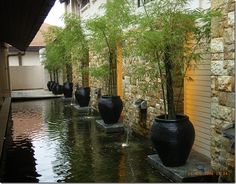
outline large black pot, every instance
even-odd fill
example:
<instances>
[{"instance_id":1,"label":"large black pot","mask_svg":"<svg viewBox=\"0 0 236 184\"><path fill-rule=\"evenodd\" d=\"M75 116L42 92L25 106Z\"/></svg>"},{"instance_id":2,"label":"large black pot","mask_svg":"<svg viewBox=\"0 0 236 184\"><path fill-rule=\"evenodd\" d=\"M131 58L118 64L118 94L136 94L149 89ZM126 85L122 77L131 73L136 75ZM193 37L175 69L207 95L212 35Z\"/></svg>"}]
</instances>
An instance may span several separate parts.
<instances>
[{"instance_id":1,"label":"large black pot","mask_svg":"<svg viewBox=\"0 0 236 184\"><path fill-rule=\"evenodd\" d=\"M52 92L54 95L58 95L63 93L63 86L58 84L59 83L56 83L53 85Z\"/></svg>"},{"instance_id":2,"label":"large black pot","mask_svg":"<svg viewBox=\"0 0 236 184\"><path fill-rule=\"evenodd\" d=\"M192 124L189 120L189 117L185 115L177 115L177 120L170 120L164 119L164 115L163 115L156 117L151 128L150 135L151 133L151 139L156 150L162 162L165 166L173 167L180 166L185 164L191 150L195 137L195 132L194 128Z\"/></svg>"},{"instance_id":3,"label":"large black pot","mask_svg":"<svg viewBox=\"0 0 236 184\"><path fill-rule=\"evenodd\" d=\"M64 97L67 98L71 98L72 97L73 89L73 83L69 82L64 82L63 85L63 89Z\"/></svg>"},{"instance_id":4,"label":"large black pot","mask_svg":"<svg viewBox=\"0 0 236 184\"><path fill-rule=\"evenodd\" d=\"M47 86L50 92L51 91L52 91L54 87L56 84L56 82L54 81L49 81L47 84Z\"/></svg>"},{"instance_id":5,"label":"large black pot","mask_svg":"<svg viewBox=\"0 0 236 184\"><path fill-rule=\"evenodd\" d=\"M47 83L47 87L50 92L51 90L51 86L54 81L48 81Z\"/></svg>"},{"instance_id":6,"label":"large black pot","mask_svg":"<svg viewBox=\"0 0 236 184\"><path fill-rule=\"evenodd\" d=\"M101 96L101 97L98 102L98 108L101 116L104 121L104 123L109 124L113 124L118 122L119 118L123 108L123 104L121 98L120 100L120 96Z\"/></svg>"},{"instance_id":7,"label":"large black pot","mask_svg":"<svg viewBox=\"0 0 236 184\"><path fill-rule=\"evenodd\" d=\"M75 92L75 97L78 102L79 106L82 107L87 107L89 105L90 97L90 87L77 87L76 91Z\"/></svg>"}]
</instances>

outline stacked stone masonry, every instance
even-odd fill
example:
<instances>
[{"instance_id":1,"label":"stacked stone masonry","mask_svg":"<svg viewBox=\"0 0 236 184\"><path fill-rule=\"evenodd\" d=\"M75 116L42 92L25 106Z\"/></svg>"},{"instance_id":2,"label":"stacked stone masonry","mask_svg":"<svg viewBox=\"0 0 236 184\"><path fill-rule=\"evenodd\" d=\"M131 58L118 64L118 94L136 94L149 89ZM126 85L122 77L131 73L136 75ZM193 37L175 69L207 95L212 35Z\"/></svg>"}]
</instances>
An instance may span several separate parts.
<instances>
[{"instance_id":1,"label":"stacked stone masonry","mask_svg":"<svg viewBox=\"0 0 236 184\"><path fill-rule=\"evenodd\" d=\"M228 138L224 137L223 132L224 128L231 125L235 125L235 84L234 80L235 44L234 32L235 28L235 23L234 19L235 15L235 0L212 0L211 8L220 8L221 12L221 16L216 18L212 22L212 28L211 51L212 55L211 60L211 89L212 93L211 100L211 123L212 127L211 144L211 163L213 168L216 173L220 175L223 180L230 181L234 181L235 163L235 156L234 152L230 151L232 148L232 142Z\"/></svg>"}]
</instances>

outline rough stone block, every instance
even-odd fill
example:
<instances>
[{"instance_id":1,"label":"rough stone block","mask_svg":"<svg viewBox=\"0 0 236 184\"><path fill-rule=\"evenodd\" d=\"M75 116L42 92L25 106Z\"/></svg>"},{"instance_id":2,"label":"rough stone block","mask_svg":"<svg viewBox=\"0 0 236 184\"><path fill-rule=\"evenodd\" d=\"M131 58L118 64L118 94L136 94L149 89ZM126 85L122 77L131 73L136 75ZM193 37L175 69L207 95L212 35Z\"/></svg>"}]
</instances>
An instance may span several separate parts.
<instances>
[{"instance_id":1,"label":"rough stone block","mask_svg":"<svg viewBox=\"0 0 236 184\"><path fill-rule=\"evenodd\" d=\"M217 81L218 85L218 90L221 91L232 92L234 89L233 90L234 86L234 78L231 76L219 76Z\"/></svg>"},{"instance_id":2,"label":"rough stone block","mask_svg":"<svg viewBox=\"0 0 236 184\"><path fill-rule=\"evenodd\" d=\"M234 26L235 17L233 16L235 16L235 12L233 11L231 12L229 12L227 17L228 19L228 25L230 26Z\"/></svg>"},{"instance_id":3,"label":"rough stone block","mask_svg":"<svg viewBox=\"0 0 236 184\"><path fill-rule=\"evenodd\" d=\"M227 75L227 71L224 67L224 61L222 60L218 60L220 61L212 61L211 64L211 73L212 75L216 75L219 76L219 75L223 76Z\"/></svg>"},{"instance_id":4,"label":"rough stone block","mask_svg":"<svg viewBox=\"0 0 236 184\"><path fill-rule=\"evenodd\" d=\"M225 28L223 36L224 38L224 42L225 44L229 43L233 43L234 41L234 28L232 27L230 27L226 29Z\"/></svg>"},{"instance_id":5,"label":"rough stone block","mask_svg":"<svg viewBox=\"0 0 236 184\"><path fill-rule=\"evenodd\" d=\"M212 53L211 55L211 59L212 61L215 60L223 60L224 58L224 53Z\"/></svg>"},{"instance_id":6,"label":"rough stone block","mask_svg":"<svg viewBox=\"0 0 236 184\"><path fill-rule=\"evenodd\" d=\"M218 118L219 116L219 104L217 103L211 103L211 113L212 117Z\"/></svg>"},{"instance_id":7,"label":"rough stone block","mask_svg":"<svg viewBox=\"0 0 236 184\"><path fill-rule=\"evenodd\" d=\"M225 121L232 122L232 108L231 107L221 106L220 104L219 109L219 118Z\"/></svg>"},{"instance_id":8,"label":"rough stone block","mask_svg":"<svg viewBox=\"0 0 236 184\"><path fill-rule=\"evenodd\" d=\"M218 93L219 97L218 95L219 99L219 104L225 106L230 107L234 108L232 107L235 107L235 93L224 92L220 92Z\"/></svg>"},{"instance_id":9,"label":"rough stone block","mask_svg":"<svg viewBox=\"0 0 236 184\"><path fill-rule=\"evenodd\" d=\"M224 50L224 44L223 40L224 42L223 38L215 38L211 40L211 49L212 53L217 53L225 51Z\"/></svg>"},{"instance_id":10,"label":"rough stone block","mask_svg":"<svg viewBox=\"0 0 236 184\"><path fill-rule=\"evenodd\" d=\"M234 62L236 61L232 60L225 60L224 63L224 67L227 71L227 73L229 76L233 76L235 71L234 70L235 67L234 66L235 63Z\"/></svg>"}]
</instances>

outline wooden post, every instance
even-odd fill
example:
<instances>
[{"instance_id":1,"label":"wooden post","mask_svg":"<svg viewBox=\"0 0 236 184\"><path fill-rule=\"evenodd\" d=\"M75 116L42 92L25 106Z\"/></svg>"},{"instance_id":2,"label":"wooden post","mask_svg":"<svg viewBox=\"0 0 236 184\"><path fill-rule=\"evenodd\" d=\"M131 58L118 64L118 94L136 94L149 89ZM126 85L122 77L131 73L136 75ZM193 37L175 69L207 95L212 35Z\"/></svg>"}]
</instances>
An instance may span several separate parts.
<instances>
[{"instance_id":1,"label":"wooden post","mask_svg":"<svg viewBox=\"0 0 236 184\"><path fill-rule=\"evenodd\" d=\"M117 44L117 95L121 97L122 101L123 99L123 79L122 75L123 71L122 66L122 49L120 44Z\"/></svg>"}]
</instances>

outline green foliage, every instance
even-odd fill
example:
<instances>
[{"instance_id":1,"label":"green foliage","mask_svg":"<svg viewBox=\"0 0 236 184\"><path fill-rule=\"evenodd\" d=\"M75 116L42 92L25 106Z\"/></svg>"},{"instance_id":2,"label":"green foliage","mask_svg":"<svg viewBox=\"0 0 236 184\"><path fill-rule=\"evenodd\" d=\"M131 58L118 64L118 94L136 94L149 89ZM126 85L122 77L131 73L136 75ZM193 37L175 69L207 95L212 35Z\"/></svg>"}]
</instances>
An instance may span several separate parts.
<instances>
[{"instance_id":1,"label":"green foliage","mask_svg":"<svg viewBox=\"0 0 236 184\"><path fill-rule=\"evenodd\" d=\"M89 35L89 43L90 49L92 53L98 56L97 59L99 61L108 61L109 67L108 66L109 71L108 74L109 82L108 87L109 85L109 95L116 95L116 66L117 48L117 44L121 44L125 39L125 35L124 30L132 23L131 6L126 0L111 0L101 7L105 12L102 16L90 19L86 24L88 29Z\"/></svg>"},{"instance_id":2,"label":"green foliage","mask_svg":"<svg viewBox=\"0 0 236 184\"><path fill-rule=\"evenodd\" d=\"M134 28L131 35L130 48L128 54L139 56L146 61L143 73L148 73L150 80L151 78L155 84L157 76L161 79L161 83L163 94L164 103L167 104L169 119L175 119L174 99L173 88L173 78L175 74L184 77L186 73L184 69L184 64L188 70L193 60L197 62L200 58L200 54L196 52L196 50L202 40L210 40L210 25L212 16L216 16L216 12L209 10L193 10L186 8L190 0L157 0L152 2L148 5L144 5L144 12L141 13L135 29ZM189 45L190 40L195 40L190 43Z\"/></svg>"},{"instance_id":3,"label":"green foliage","mask_svg":"<svg viewBox=\"0 0 236 184\"><path fill-rule=\"evenodd\" d=\"M85 62L88 58L88 47L86 38L82 27L82 23L80 19L77 15L71 14L65 14L64 17L65 28L51 27L47 33L43 33L46 41L46 47L45 52L46 60L44 64L46 69L51 70L56 70L63 69L65 66L67 69L67 80L71 81L70 76L72 75L72 71L70 65L76 62Z\"/></svg>"},{"instance_id":4,"label":"green foliage","mask_svg":"<svg viewBox=\"0 0 236 184\"><path fill-rule=\"evenodd\" d=\"M64 17L65 29L64 27L63 32L61 36L62 43L64 46L66 54L67 62L71 63L76 62L81 62L87 57L88 53L88 44L85 36L84 31L82 27L82 22L79 17L78 15L72 14L65 14Z\"/></svg>"},{"instance_id":5,"label":"green foliage","mask_svg":"<svg viewBox=\"0 0 236 184\"><path fill-rule=\"evenodd\" d=\"M64 49L63 47L57 39L58 35L60 35L62 31L62 29L57 27L53 27L53 26L49 28L48 32L45 32L44 35L45 40L46 44L45 50L44 54L46 59L43 64L44 64L45 68L50 72L57 70L58 70L63 66L61 65L62 61L61 61L64 57Z\"/></svg>"}]
</instances>

